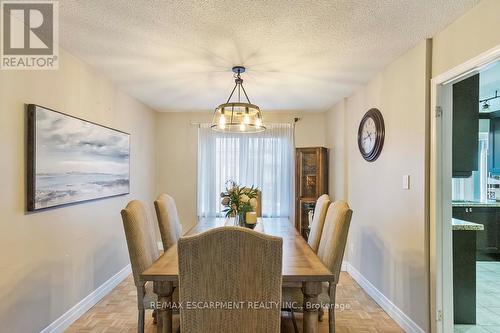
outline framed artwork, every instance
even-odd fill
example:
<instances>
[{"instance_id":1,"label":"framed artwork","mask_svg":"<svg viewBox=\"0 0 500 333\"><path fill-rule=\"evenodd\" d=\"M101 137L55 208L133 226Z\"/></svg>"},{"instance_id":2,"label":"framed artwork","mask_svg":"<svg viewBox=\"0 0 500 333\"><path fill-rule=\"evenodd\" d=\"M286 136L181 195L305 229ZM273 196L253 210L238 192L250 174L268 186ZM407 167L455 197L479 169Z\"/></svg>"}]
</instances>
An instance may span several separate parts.
<instances>
[{"instance_id":1,"label":"framed artwork","mask_svg":"<svg viewBox=\"0 0 500 333\"><path fill-rule=\"evenodd\" d=\"M70 204L114 196L123 195L130 193L130 134L58 112L38 105L30 104L27 108L28 119L27 124L27 211L35 211Z\"/></svg>"}]
</instances>

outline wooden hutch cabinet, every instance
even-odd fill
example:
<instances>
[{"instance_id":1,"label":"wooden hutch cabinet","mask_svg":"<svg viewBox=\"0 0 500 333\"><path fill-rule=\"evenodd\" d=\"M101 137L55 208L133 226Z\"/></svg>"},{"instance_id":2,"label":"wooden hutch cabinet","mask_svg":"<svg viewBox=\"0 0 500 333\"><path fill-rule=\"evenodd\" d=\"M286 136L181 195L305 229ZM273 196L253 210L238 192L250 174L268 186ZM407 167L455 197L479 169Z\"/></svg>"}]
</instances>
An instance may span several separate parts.
<instances>
[{"instance_id":1,"label":"wooden hutch cabinet","mask_svg":"<svg viewBox=\"0 0 500 333\"><path fill-rule=\"evenodd\" d=\"M295 180L296 187L295 218L296 218L295 225L297 229L303 236L307 240L309 233L309 222L308 217L309 211L314 210L315 204L319 196L328 192L328 155L327 148L323 147L309 147L307 148L296 148L295 173L296 173Z\"/></svg>"}]
</instances>

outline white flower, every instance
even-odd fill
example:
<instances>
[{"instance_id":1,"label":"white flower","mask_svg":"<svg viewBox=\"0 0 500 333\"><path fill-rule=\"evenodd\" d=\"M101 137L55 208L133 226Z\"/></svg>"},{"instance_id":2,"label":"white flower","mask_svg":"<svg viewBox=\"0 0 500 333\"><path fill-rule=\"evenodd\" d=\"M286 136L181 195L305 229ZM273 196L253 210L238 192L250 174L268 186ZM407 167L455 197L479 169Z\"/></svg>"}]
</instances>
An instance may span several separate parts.
<instances>
[{"instance_id":1,"label":"white flower","mask_svg":"<svg viewBox=\"0 0 500 333\"><path fill-rule=\"evenodd\" d=\"M228 205L230 200L229 199L228 197L224 197L222 200L222 205L226 206Z\"/></svg>"},{"instance_id":2,"label":"white flower","mask_svg":"<svg viewBox=\"0 0 500 333\"><path fill-rule=\"evenodd\" d=\"M240 200L244 203L247 203L250 199L246 194L244 194L240 196Z\"/></svg>"},{"instance_id":3,"label":"white flower","mask_svg":"<svg viewBox=\"0 0 500 333\"><path fill-rule=\"evenodd\" d=\"M258 204L258 202L256 198L251 198L249 204L250 202L251 207L254 209L256 209Z\"/></svg>"}]
</instances>

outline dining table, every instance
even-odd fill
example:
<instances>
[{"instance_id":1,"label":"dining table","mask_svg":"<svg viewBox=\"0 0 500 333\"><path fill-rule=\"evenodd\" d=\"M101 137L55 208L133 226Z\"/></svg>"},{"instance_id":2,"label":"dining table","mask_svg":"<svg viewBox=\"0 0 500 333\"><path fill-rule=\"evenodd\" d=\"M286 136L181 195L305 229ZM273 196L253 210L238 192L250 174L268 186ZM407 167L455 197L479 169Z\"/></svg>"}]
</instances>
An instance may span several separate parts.
<instances>
[{"instance_id":1,"label":"dining table","mask_svg":"<svg viewBox=\"0 0 500 333\"><path fill-rule=\"evenodd\" d=\"M322 290L322 282L334 282L334 275L323 263L295 228L288 218L259 218L253 230L266 234L283 238L282 283L283 287L297 287L302 289L304 303L309 305L303 307L303 333L318 333L318 306L310 306L318 303L318 296ZM158 304L172 304L172 295L174 290L178 285L179 274L177 245L174 245L167 250L149 267L140 275L141 281L152 281L154 285L154 290L158 297ZM234 225L233 218L203 218L183 235L188 236L198 234L214 228ZM172 333L172 307L167 306L157 308L159 320L157 326L157 333Z\"/></svg>"}]
</instances>

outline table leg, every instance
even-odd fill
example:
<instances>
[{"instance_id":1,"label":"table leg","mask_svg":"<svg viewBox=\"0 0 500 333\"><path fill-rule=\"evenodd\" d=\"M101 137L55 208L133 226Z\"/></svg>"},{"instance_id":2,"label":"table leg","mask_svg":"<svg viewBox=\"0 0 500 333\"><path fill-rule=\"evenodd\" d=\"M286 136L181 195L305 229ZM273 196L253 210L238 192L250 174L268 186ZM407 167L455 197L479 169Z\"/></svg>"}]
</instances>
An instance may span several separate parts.
<instances>
[{"instance_id":1,"label":"table leg","mask_svg":"<svg viewBox=\"0 0 500 333\"><path fill-rule=\"evenodd\" d=\"M173 282L155 282L154 286L154 290L158 297L158 301L160 305L158 310L158 314L157 333L172 333L173 330L172 325L172 311L171 304L172 306Z\"/></svg>"},{"instance_id":2,"label":"table leg","mask_svg":"<svg viewBox=\"0 0 500 333\"><path fill-rule=\"evenodd\" d=\"M322 292L322 287L321 282L303 282L302 290L304 297L303 320L303 333L318 333L319 329L318 316L318 295Z\"/></svg>"}]
</instances>

